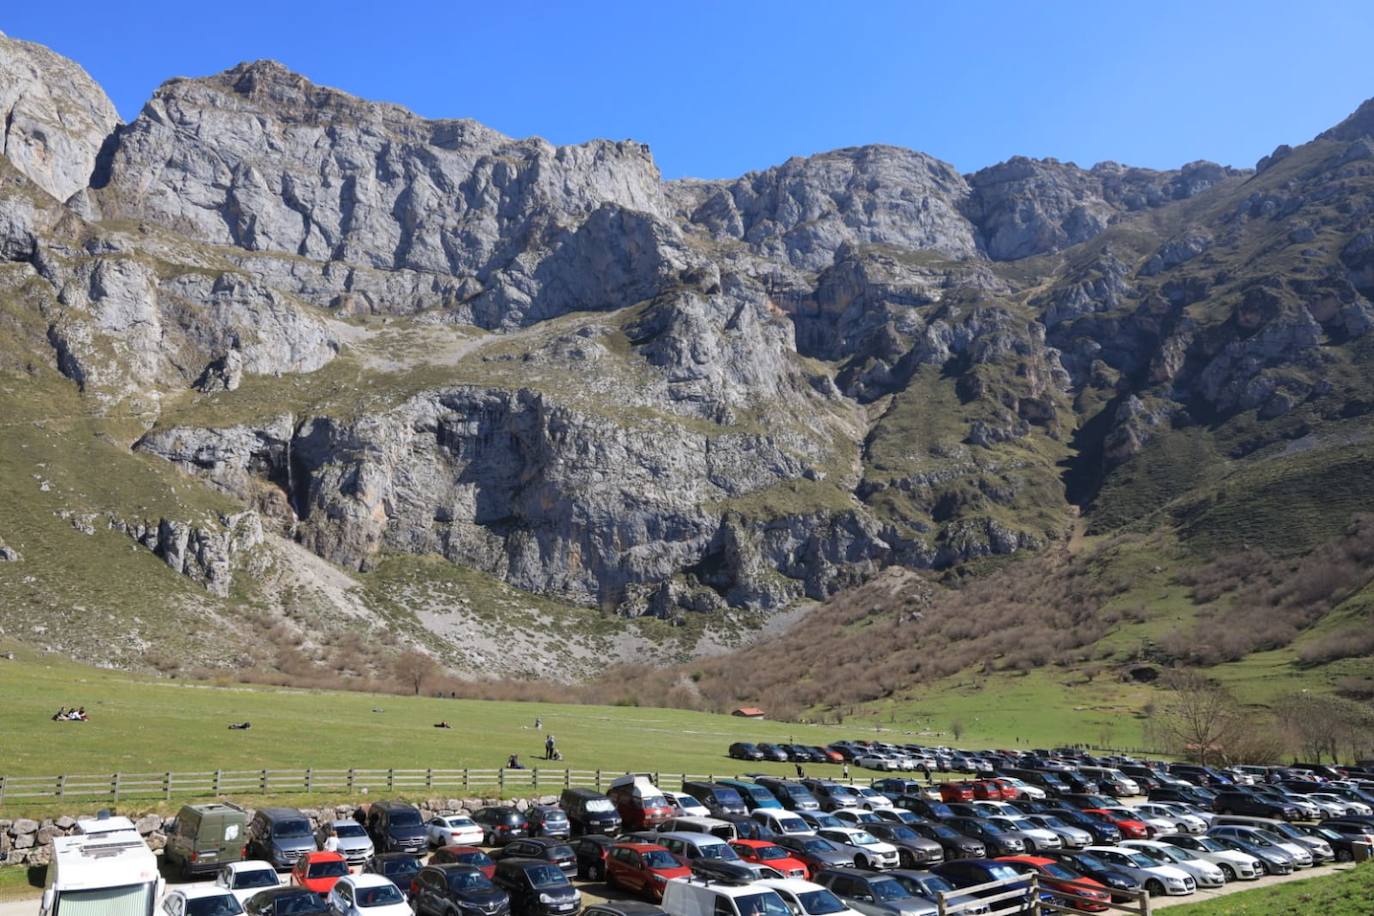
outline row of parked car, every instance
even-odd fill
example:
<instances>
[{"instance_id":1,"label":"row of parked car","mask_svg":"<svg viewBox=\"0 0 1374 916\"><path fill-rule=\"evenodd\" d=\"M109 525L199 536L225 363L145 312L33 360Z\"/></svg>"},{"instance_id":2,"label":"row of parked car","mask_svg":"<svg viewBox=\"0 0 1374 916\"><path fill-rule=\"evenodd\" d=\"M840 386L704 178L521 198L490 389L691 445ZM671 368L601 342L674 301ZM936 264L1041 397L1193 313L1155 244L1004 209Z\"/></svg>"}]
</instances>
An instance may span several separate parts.
<instances>
[{"instance_id":1,"label":"row of parked car","mask_svg":"<svg viewBox=\"0 0 1374 916\"><path fill-rule=\"evenodd\" d=\"M617 778L605 794L586 788L564 789L558 804L521 810L504 804L427 819L405 802L380 801L311 832L308 819L292 808L264 808L245 824L241 862L228 846L207 856L196 834L224 832L232 806L187 806L168 835L167 858L187 871L216 870L215 888L181 891L167 897L166 916L306 916L327 912L340 916L571 916L583 908L575 880L600 881L640 901L597 905L592 916L918 916L936 912L935 897L994 880L1015 881L1034 871L1049 899L1075 894L1080 907L1093 909L1129 892L1174 895L1362 856L1374 843L1374 783L1362 771L1282 773L1253 785L1200 785L1163 764L1059 754L1016 756L1013 774L940 783L893 776L862 786L821 779L786 779L760 774L738 779L684 782L678 790L662 790L642 774ZM1273 817L1238 812L1239 801L1269 798L1275 792L1298 797L1330 795L1346 802L1338 817L1296 815ZM1128 804L1095 786L1094 770L1110 770L1134 781L1147 797Z\"/></svg>"}]
</instances>

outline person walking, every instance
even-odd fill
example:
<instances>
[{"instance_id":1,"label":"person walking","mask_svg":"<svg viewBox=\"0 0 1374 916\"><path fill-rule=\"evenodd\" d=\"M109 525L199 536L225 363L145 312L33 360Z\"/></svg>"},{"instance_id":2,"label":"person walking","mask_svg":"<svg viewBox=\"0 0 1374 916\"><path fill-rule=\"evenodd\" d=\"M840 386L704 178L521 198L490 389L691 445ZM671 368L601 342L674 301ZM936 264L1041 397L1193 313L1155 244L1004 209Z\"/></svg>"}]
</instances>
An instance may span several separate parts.
<instances>
[{"instance_id":1,"label":"person walking","mask_svg":"<svg viewBox=\"0 0 1374 916\"><path fill-rule=\"evenodd\" d=\"M795 766L796 776L800 779L805 777L804 769L800 763L796 763Z\"/></svg>"},{"instance_id":2,"label":"person walking","mask_svg":"<svg viewBox=\"0 0 1374 916\"><path fill-rule=\"evenodd\" d=\"M933 784L933 777L928 763L924 760L923 760L920 767L921 771L925 775L928 785Z\"/></svg>"},{"instance_id":3,"label":"person walking","mask_svg":"<svg viewBox=\"0 0 1374 916\"><path fill-rule=\"evenodd\" d=\"M842 776L845 781L848 782L850 778L850 771L849 766L847 761L842 764Z\"/></svg>"},{"instance_id":4,"label":"person walking","mask_svg":"<svg viewBox=\"0 0 1374 916\"><path fill-rule=\"evenodd\" d=\"M540 717L536 717L534 721L534 726L536 730L542 730L542 720Z\"/></svg>"}]
</instances>

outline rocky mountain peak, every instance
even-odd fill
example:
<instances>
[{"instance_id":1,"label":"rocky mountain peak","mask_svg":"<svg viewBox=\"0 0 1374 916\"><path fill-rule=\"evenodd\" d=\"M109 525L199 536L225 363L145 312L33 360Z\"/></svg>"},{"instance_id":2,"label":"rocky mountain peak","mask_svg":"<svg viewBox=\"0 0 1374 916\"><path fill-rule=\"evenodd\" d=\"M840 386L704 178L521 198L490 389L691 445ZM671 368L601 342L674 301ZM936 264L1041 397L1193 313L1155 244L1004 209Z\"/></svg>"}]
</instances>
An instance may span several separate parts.
<instances>
[{"instance_id":1,"label":"rocky mountain peak","mask_svg":"<svg viewBox=\"0 0 1374 916\"><path fill-rule=\"evenodd\" d=\"M1374 97L1365 101L1351 114L1337 125L1318 135L1317 139L1322 140L1352 141L1364 138L1374 138Z\"/></svg>"},{"instance_id":2,"label":"rocky mountain peak","mask_svg":"<svg viewBox=\"0 0 1374 916\"><path fill-rule=\"evenodd\" d=\"M21 172L50 195L63 201L87 186L103 142L120 122L117 111L101 87L77 64L40 45L0 35L0 152Z\"/></svg>"}]
</instances>

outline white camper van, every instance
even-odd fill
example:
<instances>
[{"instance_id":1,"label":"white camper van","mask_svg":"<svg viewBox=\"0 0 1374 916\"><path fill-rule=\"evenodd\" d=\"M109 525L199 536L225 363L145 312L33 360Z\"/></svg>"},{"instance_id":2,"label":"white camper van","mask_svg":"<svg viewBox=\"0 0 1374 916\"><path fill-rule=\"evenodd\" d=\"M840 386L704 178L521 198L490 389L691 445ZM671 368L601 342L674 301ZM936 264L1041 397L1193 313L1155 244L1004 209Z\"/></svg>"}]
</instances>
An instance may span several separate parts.
<instances>
[{"instance_id":1,"label":"white camper van","mask_svg":"<svg viewBox=\"0 0 1374 916\"><path fill-rule=\"evenodd\" d=\"M93 821L82 822L82 834L54 838L51 863L48 869L48 882L41 900L40 916L153 916L155 904L163 889L155 855L127 819L107 819L124 821L118 825Z\"/></svg>"}]
</instances>

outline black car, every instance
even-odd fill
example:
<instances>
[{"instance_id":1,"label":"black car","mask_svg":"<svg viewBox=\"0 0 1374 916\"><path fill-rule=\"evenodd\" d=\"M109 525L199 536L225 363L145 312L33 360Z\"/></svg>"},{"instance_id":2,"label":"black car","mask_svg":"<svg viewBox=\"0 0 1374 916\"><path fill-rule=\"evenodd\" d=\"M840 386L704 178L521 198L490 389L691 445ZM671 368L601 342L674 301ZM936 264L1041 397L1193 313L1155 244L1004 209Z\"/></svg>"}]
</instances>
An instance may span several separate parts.
<instances>
[{"instance_id":1,"label":"black car","mask_svg":"<svg viewBox=\"0 0 1374 916\"><path fill-rule=\"evenodd\" d=\"M1213 803L1213 810L1219 814L1249 816L1288 820L1299 820L1302 814L1298 807L1290 803L1285 803L1243 788L1224 788L1218 791Z\"/></svg>"},{"instance_id":2,"label":"black car","mask_svg":"<svg viewBox=\"0 0 1374 916\"><path fill-rule=\"evenodd\" d=\"M730 745L728 751L728 756L734 759L756 761L765 759L765 755L755 744L747 742L737 742Z\"/></svg>"},{"instance_id":3,"label":"black car","mask_svg":"<svg viewBox=\"0 0 1374 916\"><path fill-rule=\"evenodd\" d=\"M1122 833L1117 826L1097 816L1085 813L1079 809L1066 807L1051 809L1045 813L1051 815L1072 826L1088 831L1093 837L1095 843L1115 844L1121 841Z\"/></svg>"},{"instance_id":4,"label":"black car","mask_svg":"<svg viewBox=\"0 0 1374 916\"><path fill-rule=\"evenodd\" d=\"M821 837L806 835L787 835L777 837L773 840L775 844L789 851L791 855L804 863L812 874L824 868L845 867L853 867L857 859L854 850Z\"/></svg>"},{"instance_id":5,"label":"black car","mask_svg":"<svg viewBox=\"0 0 1374 916\"><path fill-rule=\"evenodd\" d=\"M955 815L947 803L928 799L920 795L905 795L898 798L894 804L898 807L912 812L922 817L933 820L941 821Z\"/></svg>"},{"instance_id":6,"label":"black car","mask_svg":"<svg viewBox=\"0 0 1374 916\"><path fill-rule=\"evenodd\" d=\"M417 916L504 916L510 912L510 896L498 888L476 867L454 864L426 866L416 875L411 884L410 903Z\"/></svg>"},{"instance_id":7,"label":"black car","mask_svg":"<svg viewBox=\"0 0 1374 916\"><path fill-rule=\"evenodd\" d=\"M782 805L785 809L796 812L820 810L820 804L807 788L798 782L772 777L759 776L754 780L769 791Z\"/></svg>"},{"instance_id":8,"label":"black car","mask_svg":"<svg viewBox=\"0 0 1374 916\"><path fill-rule=\"evenodd\" d=\"M741 815L729 815L719 818L734 825L737 838L752 840L772 840L775 836L774 832L762 823L750 817Z\"/></svg>"},{"instance_id":9,"label":"black car","mask_svg":"<svg viewBox=\"0 0 1374 916\"><path fill-rule=\"evenodd\" d=\"M606 874L606 859L611 847L616 840L602 835L587 835L574 841L573 845L578 879L596 881L603 880Z\"/></svg>"},{"instance_id":10,"label":"black car","mask_svg":"<svg viewBox=\"0 0 1374 916\"><path fill-rule=\"evenodd\" d=\"M928 902L923 896L913 900L916 895L903 883L888 875L855 868L823 869L813 876L812 881L827 888L851 908L864 907L864 912L888 914L898 916L905 911L916 909L925 909Z\"/></svg>"},{"instance_id":11,"label":"black car","mask_svg":"<svg viewBox=\"0 0 1374 916\"><path fill-rule=\"evenodd\" d=\"M384 801L371 804L367 807L364 825L378 852L403 852L415 855L421 855L428 847L427 832L419 808L402 802Z\"/></svg>"},{"instance_id":12,"label":"black car","mask_svg":"<svg viewBox=\"0 0 1374 916\"><path fill-rule=\"evenodd\" d=\"M570 823L571 831L574 836L593 834L615 836L622 828L622 820L612 800L604 794L591 789L579 788L567 788L560 795L560 803Z\"/></svg>"},{"instance_id":13,"label":"black car","mask_svg":"<svg viewBox=\"0 0 1374 916\"><path fill-rule=\"evenodd\" d=\"M411 881L422 867L422 862L418 857L403 853L380 853L369 858L363 868L363 872L380 875L389 879L405 894L409 894Z\"/></svg>"},{"instance_id":14,"label":"black car","mask_svg":"<svg viewBox=\"0 0 1374 916\"><path fill-rule=\"evenodd\" d=\"M536 806L529 809L525 814L530 836L561 838L567 840L571 835L571 824L566 814L561 808L554 806Z\"/></svg>"},{"instance_id":15,"label":"black car","mask_svg":"<svg viewBox=\"0 0 1374 916\"><path fill-rule=\"evenodd\" d=\"M907 825L917 834L940 844L946 860L962 858L983 858L986 854L986 846L982 841L965 835L942 823L931 821Z\"/></svg>"},{"instance_id":16,"label":"black car","mask_svg":"<svg viewBox=\"0 0 1374 916\"><path fill-rule=\"evenodd\" d=\"M1164 785L1148 791L1147 796L1148 801L1173 802L1181 802L1191 804L1210 809L1215 798L1215 793L1203 788L1194 786Z\"/></svg>"},{"instance_id":17,"label":"black car","mask_svg":"<svg viewBox=\"0 0 1374 916\"><path fill-rule=\"evenodd\" d=\"M682 783L682 791L696 798L709 810L712 816L718 818L728 814L747 815L748 809L738 790L731 786L720 783L688 780Z\"/></svg>"},{"instance_id":18,"label":"black car","mask_svg":"<svg viewBox=\"0 0 1374 916\"><path fill-rule=\"evenodd\" d=\"M576 855L571 845L563 840L544 837L513 839L495 855L498 861L510 858L523 858L544 861L557 866L567 875L574 877L577 873Z\"/></svg>"},{"instance_id":19,"label":"black car","mask_svg":"<svg viewBox=\"0 0 1374 916\"><path fill-rule=\"evenodd\" d=\"M509 894L513 916L571 916L580 910L581 896L558 866L540 859L510 858L497 863L494 883Z\"/></svg>"},{"instance_id":20,"label":"black car","mask_svg":"<svg viewBox=\"0 0 1374 916\"><path fill-rule=\"evenodd\" d=\"M1356 854L1355 846L1366 842L1364 834L1357 834L1353 831L1343 832L1335 827L1329 827L1324 825L1294 824L1293 828L1308 837L1326 842L1333 850L1335 861L1343 863L1353 861Z\"/></svg>"},{"instance_id":21,"label":"black car","mask_svg":"<svg viewBox=\"0 0 1374 916\"><path fill-rule=\"evenodd\" d=\"M955 817L947 820L945 825L966 836L983 843L989 855L998 856L1021 855L1025 853L1025 845L1018 836L983 818Z\"/></svg>"},{"instance_id":22,"label":"black car","mask_svg":"<svg viewBox=\"0 0 1374 916\"><path fill-rule=\"evenodd\" d=\"M786 762L789 758L787 751L777 745L769 743L761 743L755 746L759 752L763 754L763 759L779 762Z\"/></svg>"},{"instance_id":23,"label":"black car","mask_svg":"<svg viewBox=\"0 0 1374 916\"><path fill-rule=\"evenodd\" d=\"M669 916L663 909L653 904L638 901L620 900L611 900L588 907L582 911L582 916Z\"/></svg>"},{"instance_id":24,"label":"black car","mask_svg":"<svg viewBox=\"0 0 1374 916\"><path fill-rule=\"evenodd\" d=\"M1103 809L1116 806L1118 803L1114 800L1096 793L1073 793L1063 793L1058 800L1063 803L1060 807L1068 806L1078 809Z\"/></svg>"},{"instance_id":25,"label":"black car","mask_svg":"<svg viewBox=\"0 0 1374 916\"><path fill-rule=\"evenodd\" d=\"M245 911L252 916L322 916L331 912L321 895L302 887L280 886L261 891L251 897L244 906Z\"/></svg>"},{"instance_id":26,"label":"black car","mask_svg":"<svg viewBox=\"0 0 1374 916\"><path fill-rule=\"evenodd\" d=\"M1068 788L1069 792L1088 795L1095 795L1099 793L1099 785L1093 780L1076 771L1071 771L1058 774L1060 778Z\"/></svg>"},{"instance_id":27,"label":"black car","mask_svg":"<svg viewBox=\"0 0 1374 916\"><path fill-rule=\"evenodd\" d=\"M473 819L483 830L483 846L503 846L515 839L523 838L528 835L528 824L525 817L516 808L509 806L492 806L479 809L471 815Z\"/></svg>"},{"instance_id":28,"label":"black car","mask_svg":"<svg viewBox=\"0 0 1374 916\"><path fill-rule=\"evenodd\" d=\"M875 824L867 824L864 828L873 836L898 848L900 867L909 868L916 868L933 862L942 861L944 857L942 845L917 833L906 825L886 822Z\"/></svg>"}]
</instances>

